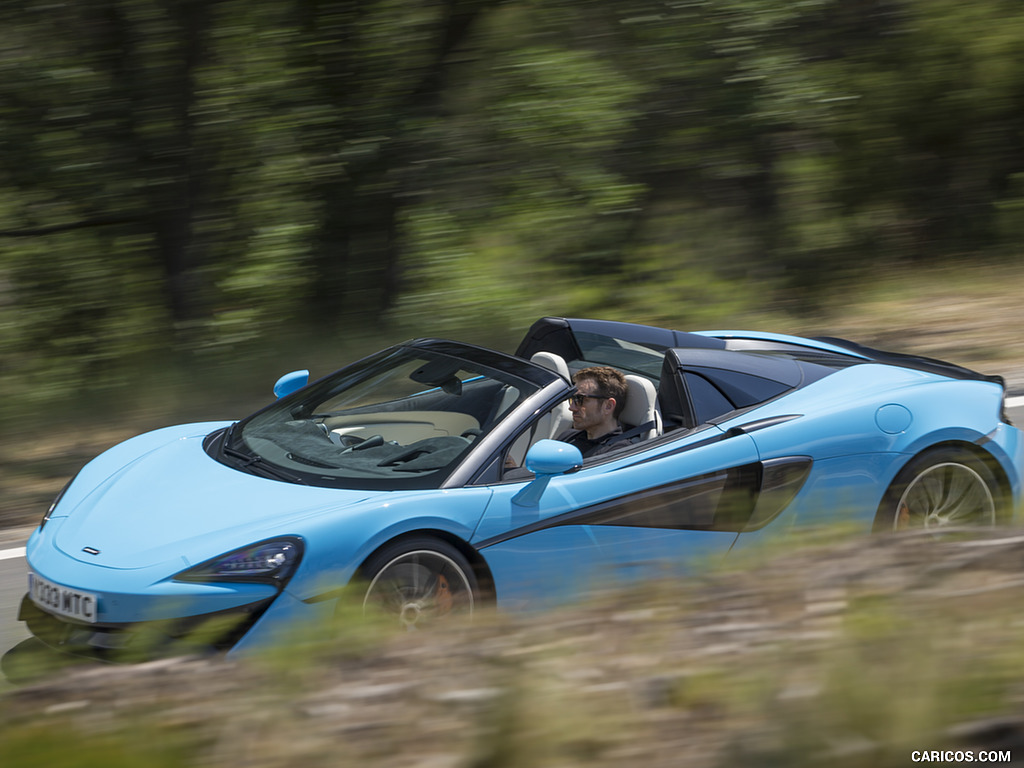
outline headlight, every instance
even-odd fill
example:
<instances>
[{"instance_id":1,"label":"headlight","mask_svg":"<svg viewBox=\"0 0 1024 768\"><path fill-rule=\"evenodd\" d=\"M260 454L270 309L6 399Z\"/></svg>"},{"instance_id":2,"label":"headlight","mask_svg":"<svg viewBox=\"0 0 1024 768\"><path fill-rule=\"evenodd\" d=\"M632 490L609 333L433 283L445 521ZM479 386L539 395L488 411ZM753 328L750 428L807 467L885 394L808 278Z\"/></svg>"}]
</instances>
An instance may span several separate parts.
<instances>
[{"instance_id":1,"label":"headlight","mask_svg":"<svg viewBox=\"0 0 1024 768\"><path fill-rule=\"evenodd\" d=\"M50 519L59 503L72 483L74 478L71 478L58 493L44 515L39 525L39 530L42 530Z\"/></svg>"},{"instance_id":2,"label":"headlight","mask_svg":"<svg viewBox=\"0 0 1024 768\"><path fill-rule=\"evenodd\" d=\"M175 576L175 580L208 582L223 581L238 581L283 583L294 571L302 555L302 541L296 538L282 538L257 543L219 556Z\"/></svg>"}]
</instances>

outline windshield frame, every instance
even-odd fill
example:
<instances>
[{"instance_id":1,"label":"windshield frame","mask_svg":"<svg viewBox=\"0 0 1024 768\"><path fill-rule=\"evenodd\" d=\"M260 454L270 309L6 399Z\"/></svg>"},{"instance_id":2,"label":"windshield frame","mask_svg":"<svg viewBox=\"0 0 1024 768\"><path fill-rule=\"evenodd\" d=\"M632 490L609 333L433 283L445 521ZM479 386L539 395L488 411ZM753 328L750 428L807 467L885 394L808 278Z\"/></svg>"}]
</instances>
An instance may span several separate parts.
<instances>
[{"instance_id":1,"label":"windshield frame","mask_svg":"<svg viewBox=\"0 0 1024 768\"><path fill-rule=\"evenodd\" d=\"M560 392L568 387L556 374L534 363L475 345L437 339L416 339L387 348L342 368L270 404L234 424L219 441L210 441L210 455L220 462L239 470L298 484L358 490L411 490L453 487L474 474L479 463L492 453L497 442L542 402L550 399L553 387ZM295 437L309 445L320 437L333 440L327 427L318 425L317 407L388 369L399 370L402 365L422 360L438 362L437 368L442 371L449 365L454 369L481 373L480 379L465 379L468 391L476 384L488 387L514 386L521 391L514 405L501 414L496 400L494 417L480 425L484 432L468 440L464 449L453 434L437 454L438 466L411 472L383 472L384 463L375 465L373 476L360 476L356 468L315 465L305 469L296 462L309 460L290 443L286 428L296 427ZM369 413L402 414L406 401L432 394L443 401L442 382L431 382L429 369L422 378L411 378L422 391L379 403L383 405L394 403L396 408L369 409ZM452 381L450 394L455 398L462 391L460 383ZM360 406L344 411L348 415L364 413ZM310 425L323 432L314 438ZM480 402L488 402L486 388ZM366 458L374 455L372 450L364 451ZM390 446L399 447L396 441L388 441ZM272 436L276 445L267 446ZM449 455L455 458L441 464ZM450 415L460 415L454 408Z\"/></svg>"}]
</instances>

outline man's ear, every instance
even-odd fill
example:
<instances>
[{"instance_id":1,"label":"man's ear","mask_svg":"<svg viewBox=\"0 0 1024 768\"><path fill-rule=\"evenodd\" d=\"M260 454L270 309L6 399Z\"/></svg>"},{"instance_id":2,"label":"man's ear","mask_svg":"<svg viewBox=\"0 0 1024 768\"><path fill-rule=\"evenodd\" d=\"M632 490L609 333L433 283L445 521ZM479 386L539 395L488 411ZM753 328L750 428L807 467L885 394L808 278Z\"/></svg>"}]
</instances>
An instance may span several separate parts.
<instances>
[{"instance_id":1,"label":"man's ear","mask_svg":"<svg viewBox=\"0 0 1024 768\"><path fill-rule=\"evenodd\" d=\"M607 407L607 411L610 413L614 413L617 405L617 400L613 397L609 397L602 401Z\"/></svg>"}]
</instances>

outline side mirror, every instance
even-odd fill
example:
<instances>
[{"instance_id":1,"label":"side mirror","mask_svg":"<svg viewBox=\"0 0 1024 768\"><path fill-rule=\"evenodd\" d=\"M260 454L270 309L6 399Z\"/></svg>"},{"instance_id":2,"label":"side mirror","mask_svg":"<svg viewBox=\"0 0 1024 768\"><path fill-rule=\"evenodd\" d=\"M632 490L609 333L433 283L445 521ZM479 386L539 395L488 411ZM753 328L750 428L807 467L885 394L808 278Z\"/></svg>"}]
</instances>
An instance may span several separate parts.
<instances>
[{"instance_id":1,"label":"side mirror","mask_svg":"<svg viewBox=\"0 0 1024 768\"><path fill-rule=\"evenodd\" d=\"M523 507L534 507L538 505L550 481L554 477L581 467L583 462L582 455L578 448L563 442L549 439L539 441L530 448L526 455L525 464L526 468L535 474L535 479L527 485L512 498L512 504Z\"/></svg>"},{"instance_id":2,"label":"side mirror","mask_svg":"<svg viewBox=\"0 0 1024 768\"><path fill-rule=\"evenodd\" d=\"M564 442L550 439L543 439L534 444L526 454L525 467L539 477L560 475L582 466L583 462L582 454L577 447Z\"/></svg>"},{"instance_id":3,"label":"side mirror","mask_svg":"<svg viewBox=\"0 0 1024 768\"><path fill-rule=\"evenodd\" d=\"M276 398L281 398L303 387L308 383L309 375L309 370L301 370L288 373L279 378L274 386L273 391Z\"/></svg>"}]
</instances>

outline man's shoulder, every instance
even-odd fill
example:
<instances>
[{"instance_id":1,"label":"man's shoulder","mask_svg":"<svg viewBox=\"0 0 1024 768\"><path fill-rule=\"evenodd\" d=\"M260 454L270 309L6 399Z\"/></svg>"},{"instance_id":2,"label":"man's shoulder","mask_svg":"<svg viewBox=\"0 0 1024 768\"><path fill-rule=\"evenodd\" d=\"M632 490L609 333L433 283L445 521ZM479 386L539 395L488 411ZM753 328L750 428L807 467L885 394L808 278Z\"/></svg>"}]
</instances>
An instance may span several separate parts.
<instances>
[{"instance_id":1,"label":"man's shoulder","mask_svg":"<svg viewBox=\"0 0 1024 768\"><path fill-rule=\"evenodd\" d=\"M585 435L584 431L570 428L557 435L554 439L563 442L571 442L578 439L581 435Z\"/></svg>"},{"instance_id":2,"label":"man's shoulder","mask_svg":"<svg viewBox=\"0 0 1024 768\"><path fill-rule=\"evenodd\" d=\"M618 442L624 439L624 432L622 426L620 425L616 427L616 428L602 436L598 441L604 444Z\"/></svg>"},{"instance_id":3,"label":"man's shoulder","mask_svg":"<svg viewBox=\"0 0 1024 768\"><path fill-rule=\"evenodd\" d=\"M635 441L634 437L624 431L620 424L613 430L595 439L589 438L585 430L568 429L559 434L555 439L564 442L575 445L580 448L585 457L590 457L614 450Z\"/></svg>"}]
</instances>

